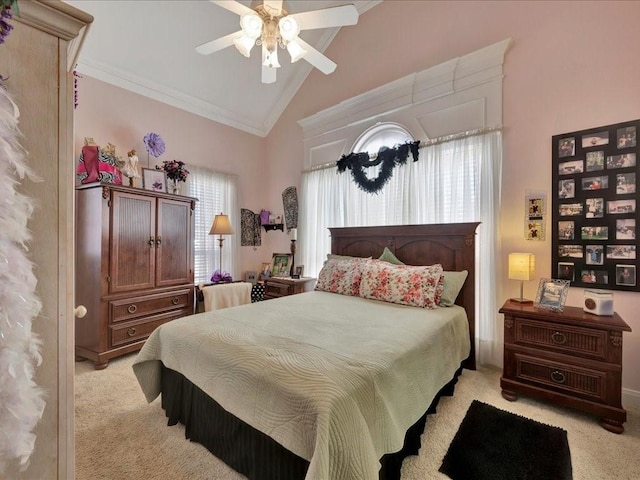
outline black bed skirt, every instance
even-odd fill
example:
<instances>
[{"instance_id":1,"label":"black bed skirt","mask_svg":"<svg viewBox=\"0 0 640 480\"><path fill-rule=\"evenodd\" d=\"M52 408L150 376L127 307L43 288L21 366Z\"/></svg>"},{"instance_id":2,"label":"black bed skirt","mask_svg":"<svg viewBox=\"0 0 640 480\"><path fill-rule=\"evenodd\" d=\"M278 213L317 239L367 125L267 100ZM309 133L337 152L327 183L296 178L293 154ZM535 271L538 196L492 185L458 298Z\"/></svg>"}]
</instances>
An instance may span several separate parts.
<instances>
[{"instance_id":1,"label":"black bed skirt","mask_svg":"<svg viewBox=\"0 0 640 480\"><path fill-rule=\"evenodd\" d=\"M224 410L217 402L179 373L163 366L161 382L162 398L162 406L168 418L168 425L174 425L179 422L185 425L185 438L203 445L212 453L232 468L252 480L303 480L309 467L309 462L294 454L266 435ZM461 369L459 369L452 380L442 388L425 413L406 433L403 449L398 452L384 455L381 460L380 480L399 480L403 459L410 455L417 455L421 446L420 437L424 430L427 415L436 412L436 407L441 396L452 396Z\"/></svg>"}]
</instances>

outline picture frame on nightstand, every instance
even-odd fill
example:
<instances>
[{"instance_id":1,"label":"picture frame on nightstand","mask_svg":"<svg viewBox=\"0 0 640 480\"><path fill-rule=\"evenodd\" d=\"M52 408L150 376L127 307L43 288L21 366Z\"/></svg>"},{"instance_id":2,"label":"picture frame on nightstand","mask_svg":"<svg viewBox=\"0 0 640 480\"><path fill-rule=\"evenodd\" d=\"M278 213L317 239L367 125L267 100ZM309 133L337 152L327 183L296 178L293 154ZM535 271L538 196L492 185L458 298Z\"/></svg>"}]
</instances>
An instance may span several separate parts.
<instances>
[{"instance_id":1,"label":"picture frame on nightstand","mask_svg":"<svg viewBox=\"0 0 640 480\"><path fill-rule=\"evenodd\" d=\"M300 279L303 275L304 267L303 265L295 265L293 272L292 278L296 279Z\"/></svg>"},{"instance_id":2,"label":"picture frame on nightstand","mask_svg":"<svg viewBox=\"0 0 640 480\"><path fill-rule=\"evenodd\" d=\"M569 287L571 282L567 280L543 278L540 281L534 305L535 307L560 312L564 309Z\"/></svg>"},{"instance_id":3,"label":"picture frame on nightstand","mask_svg":"<svg viewBox=\"0 0 640 480\"><path fill-rule=\"evenodd\" d=\"M271 270L271 276L278 277L289 277L290 273L291 266L292 260L292 253L275 253L272 255Z\"/></svg>"}]
</instances>

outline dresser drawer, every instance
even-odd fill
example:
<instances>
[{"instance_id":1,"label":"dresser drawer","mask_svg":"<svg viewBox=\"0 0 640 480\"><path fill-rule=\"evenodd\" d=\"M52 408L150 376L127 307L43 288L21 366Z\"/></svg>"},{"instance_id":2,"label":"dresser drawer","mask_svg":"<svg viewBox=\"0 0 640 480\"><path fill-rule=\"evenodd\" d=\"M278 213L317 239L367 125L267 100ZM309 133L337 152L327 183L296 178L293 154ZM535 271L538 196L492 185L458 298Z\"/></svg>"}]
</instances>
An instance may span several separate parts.
<instances>
[{"instance_id":1,"label":"dresser drawer","mask_svg":"<svg viewBox=\"0 0 640 480\"><path fill-rule=\"evenodd\" d=\"M515 321L513 342L518 345L555 350L566 354L601 360L606 360L607 331L603 330L584 328L549 322L544 322L516 317Z\"/></svg>"},{"instance_id":2,"label":"dresser drawer","mask_svg":"<svg viewBox=\"0 0 640 480\"><path fill-rule=\"evenodd\" d=\"M515 361L515 380L525 383L532 384L564 393L598 402L606 402L607 383L610 379L610 373L554 360L545 359L519 353L510 352L513 357L510 361Z\"/></svg>"},{"instance_id":3,"label":"dresser drawer","mask_svg":"<svg viewBox=\"0 0 640 480\"><path fill-rule=\"evenodd\" d=\"M110 347L117 347L136 342L145 339L159 326L171 320L191 314L193 312L186 310L178 310L145 318L140 320L117 324L109 327L110 331Z\"/></svg>"},{"instance_id":4,"label":"dresser drawer","mask_svg":"<svg viewBox=\"0 0 640 480\"><path fill-rule=\"evenodd\" d=\"M170 292L137 297L113 301L109 302L110 320L115 323L132 320L141 316L171 310L191 308L191 313L193 313L191 289L183 289Z\"/></svg>"}]
</instances>

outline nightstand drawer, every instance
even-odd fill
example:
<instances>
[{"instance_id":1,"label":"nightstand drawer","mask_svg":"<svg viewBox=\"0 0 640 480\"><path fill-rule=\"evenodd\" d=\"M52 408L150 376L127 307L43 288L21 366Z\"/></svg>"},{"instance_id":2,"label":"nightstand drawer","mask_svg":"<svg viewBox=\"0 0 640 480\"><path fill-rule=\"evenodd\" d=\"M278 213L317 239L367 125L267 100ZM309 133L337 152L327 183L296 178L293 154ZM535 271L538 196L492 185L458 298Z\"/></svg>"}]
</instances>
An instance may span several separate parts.
<instances>
[{"instance_id":1,"label":"nightstand drawer","mask_svg":"<svg viewBox=\"0 0 640 480\"><path fill-rule=\"evenodd\" d=\"M293 289L291 285L284 284L270 281L265 284L265 296L276 297L287 296L293 294Z\"/></svg>"},{"instance_id":2,"label":"nightstand drawer","mask_svg":"<svg viewBox=\"0 0 640 480\"><path fill-rule=\"evenodd\" d=\"M607 331L602 330L563 325L551 322L545 322L515 317L514 343L518 345L557 350L565 354L574 355L601 360L606 360Z\"/></svg>"},{"instance_id":3,"label":"nightstand drawer","mask_svg":"<svg viewBox=\"0 0 640 480\"><path fill-rule=\"evenodd\" d=\"M530 384L534 383L544 387L570 394L572 396L585 398L597 402L606 402L606 389L608 373L552 360L538 358L518 353L514 353L516 380Z\"/></svg>"}]
</instances>

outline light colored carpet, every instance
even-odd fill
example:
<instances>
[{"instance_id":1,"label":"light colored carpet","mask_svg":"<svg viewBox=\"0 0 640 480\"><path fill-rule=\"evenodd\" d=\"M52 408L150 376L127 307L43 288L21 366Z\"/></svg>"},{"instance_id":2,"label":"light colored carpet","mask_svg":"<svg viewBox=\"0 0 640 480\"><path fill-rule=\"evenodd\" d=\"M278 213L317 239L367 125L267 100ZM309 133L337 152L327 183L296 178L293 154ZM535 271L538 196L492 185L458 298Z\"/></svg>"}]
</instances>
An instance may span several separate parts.
<instances>
[{"instance_id":1,"label":"light colored carpet","mask_svg":"<svg viewBox=\"0 0 640 480\"><path fill-rule=\"evenodd\" d=\"M239 480L244 478L219 461L203 447L184 439L184 427L180 425L169 427L159 399L147 405L131 368L135 353L112 361L105 370L95 371L90 362L76 362L76 480L170 479L175 480ZM625 434L615 435L602 429L594 417L521 397L517 402L508 402L501 397L499 385L500 371L481 367L478 371L465 370L459 380L454 397L442 397L437 414L428 416L426 431L422 439L423 447L418 456L406 458L403 465L402 480L448 479L437 470L471 402L475 399L532 419L567 429L575 480L635 480L640 478L640 410L629 410Z\"/></svg>"}]
</instances>

